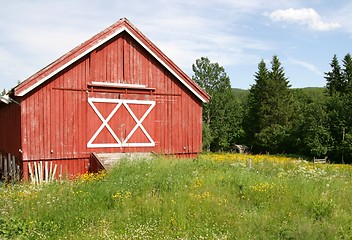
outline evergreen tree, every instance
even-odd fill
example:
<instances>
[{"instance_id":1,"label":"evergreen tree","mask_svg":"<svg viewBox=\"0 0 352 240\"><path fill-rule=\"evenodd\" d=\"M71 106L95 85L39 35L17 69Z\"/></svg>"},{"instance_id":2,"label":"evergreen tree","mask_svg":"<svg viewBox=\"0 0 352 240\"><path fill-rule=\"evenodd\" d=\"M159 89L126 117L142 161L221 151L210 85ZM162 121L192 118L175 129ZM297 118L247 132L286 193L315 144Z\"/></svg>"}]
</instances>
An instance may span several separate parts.
<instances>
[{"instance_id":1,"label":"evergreen tree","mask_svg":"<svg viewBox=\"0 0 352 240\"><path fill-rule=\"evenodd\" d=\"M224 150L229 150L231 146L238 138L237 134L241 134L241 125L238 121L241 119L239 110L236 106L235 96L231 88L230 80L225 71L224 68L217 63L211 63L209 59L205 57L196 60L196 63L192 66L194 73L193 80L211 96L211 99L209 103L203 106L203 125L203 136L206 138L202 140L206 144L203 149L215 151Z\"/></svg>"},{"instance_id":2,"label":"evergreen tree","mask_svg":"<svg viewBox=\"0 0 352 240\"><path fill-rule=\"evenodd\" d=\"M292 126L292 122L294 110L293 98L289 88L290 87L288 79L285 76L284 70L277 56L273 56L271 63L271 71L267 70L266 66L263 60L258 64L258 71L255 75L255 84L251 86L249 97L248 113L246 120L247 139L252 139L251 144L257 151L268 151L274 153L286 151L287 143Z\"/></svg>"},{"instance_id":3,"label":"evergreen tree","mask_svg":"<svg viewBox=\"0 0 352 240\"><path fill-rule=\"evenodd\" d=\"M329 132L332 139L332 146L329 154L331 159L336 162L344 162L347 156L351 156L349 149L352 149L351 141L352 119L352 81L352 59L350 54L347 54L342 61L342 69L335 54L330 65L331 69L325 76L327 83L328 96L327 105L329 121Z\"/></svg>"},{"instance_id":4,"label":"evergreen tree","mask_svg":"<svg viewBox=\"0 0 352 240\"><path fill-rule=\"evenodd\" d=\"M269 78L267 89L267 97L265 104L262 106L264 110L263 115L264 113L263 119L264 117L265 124L263 127L269 126L273 124L284 125L288 124L292 113L289 107L292 101L291 93L289 90L290 85L285 75L284 70L277 56L273 56L271 63L272 66L268 76Z\"/></svg>"},{"instance_id":5,"label":"evergreen tree","mask_svg":"<svg viewBox=\"0 0 352 240\"><path fill-rule=\"evenodd\" d=\"M344 58L342 62L343 62L342 75L343 81L346 85L346 93L352 94L352 58L350 54L347 54Z\"/></svg>"},{"instance_id":6,"label":"evergreen tree","mask_svg":"<svg viewBox=\"0 0 352 240\"><path fill-rule=\"evenodd\" d=\"M331 70L330 72L325 73L326 85L329 95L331 96L338 93L342 93L345 92L346 84L341 71L341 67L339 63L336 55L334 55L330 65L332 69Z\"/></svg>"},{"instance_id":7,"label":"evergreen tree","mask_svg":"<svg viewBox=\"0 0 352 240\"><path fill-rule=\"evenodd\" d=\"M255 134L259 132L262 127L263 123L261 123L261 114L262 104L268 97L267 93L268 79L269 72L263 59L258 65L258 71L254 74L255 80L255 84L251 86L248 97L247 110L245 117L244 123L243 123L246 135L246 140L248 144L253 146L256 145L255 138Z\"/></svg>"}]
</instances>

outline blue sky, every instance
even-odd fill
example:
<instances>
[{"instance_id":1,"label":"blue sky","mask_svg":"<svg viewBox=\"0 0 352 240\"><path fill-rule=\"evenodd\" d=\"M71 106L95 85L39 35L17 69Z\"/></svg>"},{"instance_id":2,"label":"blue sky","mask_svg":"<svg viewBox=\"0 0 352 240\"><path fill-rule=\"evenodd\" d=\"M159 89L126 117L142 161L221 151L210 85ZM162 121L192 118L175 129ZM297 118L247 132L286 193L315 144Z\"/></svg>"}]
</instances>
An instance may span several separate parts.
<instances>
[{"instance_id":1,"label":"blue sky","mask_svg":"<svg viewBox=\"0 0 352 240\"><path fill-rule=\"evenodd\" d=\"M335 53L341 62L346 53L352 53L352 1L346 0L333 1L325 0L277 0L273 1L253 0L151 0L145 1L127 0L62 0L58 1L30 0L1 0L0 17L0 89L9 89L32 75L73 48L114 23L123 17L127 18L166 54L172 60L191 77L193 73L192 66L196 59L206 55L212 62L217 62L224 67L231 80L231 87L247 89L254 83L254 75L262 58L270 68L270 61L273 55L278 56L292 87L296 88L307 87L325 87L324 73L330 70L330 63Z\"/></svg>"}]
</instances>

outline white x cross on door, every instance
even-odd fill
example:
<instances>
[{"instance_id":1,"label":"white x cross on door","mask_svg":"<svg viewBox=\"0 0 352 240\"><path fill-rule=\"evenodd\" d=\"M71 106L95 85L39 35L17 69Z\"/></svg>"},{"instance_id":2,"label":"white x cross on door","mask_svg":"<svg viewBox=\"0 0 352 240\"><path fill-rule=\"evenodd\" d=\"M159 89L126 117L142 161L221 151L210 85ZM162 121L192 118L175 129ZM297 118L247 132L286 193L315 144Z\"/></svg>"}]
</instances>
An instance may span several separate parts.
<instances>
[{"instance_id":1,"label":"white x cross on door","mask_svg":"<svg viewBox=\"0 0 352 240\"><path fill-rule=\"evenodd\" d=\"M151 147L156 145L154 141L146 129L143 125L143 122L148 116L156 104L155 101L147 100L139 100L117 99L95 98L88 98L88 102L91 107L101 122L101 124L94 133L88 142L87 145L88 148L102 148L109 147L107 148L122 147ZM117 127L115 126L110 126L111 119L115 117L120 118L127 117L125 116L115 116L122 107L126 109L128 117L132 118L135 124L133 128L127 130L127 132L123 135L115 132L114 129L121 128L125 125L123 124ZM98 108L97 103L113 104L113 107L111 111L105 118ZM108 133L112 136L113 141L108 143L104 142L100 143L96 141L102 133L103 135L103 129L107 129ZM138 130L141 130L145 137L147 141L139 142L131 141L131 140ZM145 111L144 114L137 116L131 107L132 106L144 106L143 111Z\"/></svg>"}]
</instances>

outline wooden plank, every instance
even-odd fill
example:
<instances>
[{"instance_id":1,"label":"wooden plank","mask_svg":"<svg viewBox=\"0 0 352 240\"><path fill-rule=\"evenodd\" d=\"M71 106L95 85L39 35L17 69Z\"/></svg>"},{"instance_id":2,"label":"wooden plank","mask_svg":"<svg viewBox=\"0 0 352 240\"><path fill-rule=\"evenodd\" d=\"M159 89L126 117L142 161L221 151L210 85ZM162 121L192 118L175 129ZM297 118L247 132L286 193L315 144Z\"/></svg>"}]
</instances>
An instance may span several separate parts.
<instances>
[{"instance_id":1,"label":"wooden plank","mask_svg":"<svg viewBox=\"0 0 352 240\"><path fill-rule=\"evenodd\" d=\"M125 37L124 42L124 48L123 46L124 52L124 57L123 61L124 65L123 74L123 80L131 81L130 66L130 51L129 53L130 47L128 41Z\"/></svg>"},{"instance_id":2,"label":"wooden plank","mask_svg":"<svg viewBox=\"0 0 352 240\"><path fill-rule=\"evenodd\" d=\"M39 140L41 136L40 131L40 125L39 127L40 122L38 110L38 106L40 101L38 100L39 96L39 94L34 94L30 102L30 112L31 110L29 124L31 125L30 130L30 144L31 146L30 155L32 159L40 159L41 148L42 144Z\"/></svg>"},{"instance_id":3,"label":"wooden plank","mask_svg":"<svg viewBox=\"0 0 352 240\"><path fill-rule=\"evenodd\" d=\"M3 170L3 158L1 152L0 153L0 173L2 176L3 172L2 173Z\"/></svg>"},{"instance_id":4,"label":"wooden plank","mask_svg":"<svg viewBox=\"0 0 352 240\"><path fill-rule=\"evenodd\" d=\"M8 170L7 169L8 173L8 176L12 176L13 172L12 174L12 158L10 153L8 153L7 162L8 160L7 164Z\"/></svg>"},{"instance_id":5,"label":"wooden plank","mask_svg":"<svg viewBox=\"0 0 352 240\"><path fill-rule=\"evenodd\" d=\"M89 82L94 81L98 80L97 79L95 73L95 64L96 66L95 61L96 51L92 51L90 54L89 60L90 58L89 65L89 78L87 79Z\"/></svg>"},{"instance_id":6,"label":"wooden plank","mask_svg":"<svg viewBox=\"0 0 352 240\"><path fill-rule=\"evenodd\" d=\"M32 167L29 161L28 164L28 168L31 181L32 184L35 184L35 178L34 174L32 170Z\"/></svg>"},{"instance_id":7,"label":"wooden plank","mask_svg":"<svg viewBox=\"0 0 352 240\"><path fill-rule=\"evenodd\" d=\"M65 147L66 142L67 134L65 130L66 124L67 126L66 121L67 117L64 110L64 106L66 97L66 93L64 92L63 91L60 95L59 102L58 111L59 114L57 115L59 120L58 125L58 129L60 134L59 137L59 141L55 144L60 147L57 149L58 153L57 157L59 158L63 158L64 157Z\"/></svg>"},{"instance_id":8,"label":"wooden plank","mask_svg":"<svg viewBox=\"0 0 352 240\"><path fill-rule=\"evenodd\" d=\"M12 156L12 167L13 177L12 175L13 179L11 180L16 181L17 179L17 173L18 175L17 168L16 160L15 156Z\"/></svg>"},{"instance_id":9,"label":"wooden plank","mask_svg":"<svg viewBox=\"0 0 352 240\"><path fill-rule=\"evenodd\" d=\"M6 157L4 155L3 159L4 163L4 178L6 182L8 179L8 162Z\"/></svg>"},{"instance_id":10,"label":"wooden plank","mask_svg":"<svg viewBox=\"0 0 352 240\"><path fill-rule=\"evenodd\" d=\"M176 112L180 113L176 116L176 118L178 131L182 133L183 133L183 134L179 134L179 136L177 136L177 141L174 148L175 153L182 153L183 149L184 133L183 123L183 121L186 121L186 119L184 119L184 110L186 107L185 103L184 102L184 96L181 96L178 103Z\"/></svg>"},{"instance_id":11,"label":"wooden plank","mask_svg":"<svg viewBox=\"0 0 352 240\"><path fill-rule=\"evenodd\" d=\"M52 178L53 170L53 161L50 161L50 165L49 176L49 182L51 178Z\"/></svg>"},{"instance_id":12,"label":"wooden plank","mask_svg":"<svg viewBox=\"0 0 352 240\"><path fill-rule=\"evenodd\" d=\"M42 184L43 180L43 167L42 162L41 160L38 164L37 169L38 167L38 172L39 184Z\"/></svg>"},{"instance_id":13,"label":"wooden plank","mask_svg":"<svg viewBox=\"0 0 352 240\"><path fill-rule=\"evenodd\" d=\"M123 76L124 68L123 70L124 63L123 65L124 57L124 41L122 37L121 37L117 39L117 56L115 65L116 71L116 79L118 83L122 81L123 80Z\"/></svg>"},{"instance_id":14,"label":"wooden plank","mask_svg":"<svg viewBox=\"0 0 352 240\"><path fill-rule=\"evenodd\" d=\"M57 168L57 164L56 163L54 167L53 174L51 176L51 180L52 182L55 178L55 176Z\"/></svg>"},{"instance_id":15,"label":"wooden plank","mask_svg":"<svg viewBox=\"0 0 352 240\"><path fill-rule=\"evenodd\" d=\"M172 147L175 141L174 140L174 134L167 134L173 132L173 118L174 112L172 100L172 96L168 95L167 98L167 115L165 116L168 123L168 125L166 131L167 137L168 135L167 150L168 154L171 153L172 153ZM168 74L165 74L164 72L164 78L165 84L167 87L166 92L172 92L172 83L169 78ZM178 132L179 134L181 133L179 132Z\"/></svg>"},{"instance_id":16,"label":"wooden plank","mask_svg":"<svg viewBox=\"0 0 352 240\"><path fill-rule=\"evenodd\" d=\"M28 98L27 106L28 106L27 110L28 116L27 122L25 123L27 126L28 131L29 129L29 135L27 143L29 147L29 149L28 154L31 160L37 158L37 150L35 154L35 151L33 150L36 150L36 142L35 142L37 138L36 137L37 126L36 125L37 119L35 119L35 115L34 114L36 110L35 108L35 104L37 96L37 94L35 94L30 98Z\"/></svg>"},{"instance_id":17,"label":"wooden plank","mask_svg":"<svg viewBox=\"0 0 352 240\"><path fill-rule=\"evenodd\" d=\"M21 128L22 144L22 148L21 146L22 152L22 158L24 159L28 159L28 147L29 149L28 142L28 137L27 114L27 102L25 99L21 104L21 120L22 124Z\"/></svg>"},{"instance_id":18,"label":"wooden plank","mask_svg":"<svg viewBox=\"0 0 352 240\"><path fill-rule=\"evenodd\" d=\"M49 162L45 161L45 182L48 183L49 181L49 170L48 163Z\"/></svg>"},{"instance_id":19,"label":"wooden plank","mask_svg":"<svg viewBox=\"0 0 352 240\"><path fill-rule=\"evenodd\" d=\"M105 78L107 82L109 82L113 81L112 77L113 73L112 72L114 68L113 69L114 60L113 58L114 52L112 48L113 43L112 45L111 41L105 48L104 50L105 52L105 56L104 60L105 66L103 70L104 71L106 72L106 76Z\"/></svg>"},{"instance_id":20,"label":"wooden plank","mask_svg":"<svg viewBox=\"0 0 352 240\"><path fill-rule=\"evenodd\" d=\"M33 163L34 167L34 173L35 181L35 185L38 185L39 183L39 179L38 172L37 163L35 162Z\"/></svg>"},{"instance_id":21,"label":"wooden plank","mask_svg":"<svg viewBox=\"0 0 352 240\"><path fill-rule=\"evenodd\" d=\"M50 108L52 99L49 97L47 96L51 96L52 89L51 87L47 87L45 92L46 98L45 96L46 101L45 102L46 106L44 110L44 115L46 119L47 123L48 121L46 128L44 128L45 142L45 146L44 153L45 151L44 159L49 159L51 158L51 154L52 136L51 138L52 132L51 130L52 126L52 118L51 113L52 109Z\"/></svg>"},{"instance_id":22,"label":"wooden plank","mask_svg":"<svg viewBox=\"0 0 352 240\"><path fill-rule=\"evenodd\" d=\"M38 115L37 120L38 118L38 131L36 135L37 141L41 144L37 144L36 146L39 151L38 155L40 159L43 159L45 154L45 150L47 143L45 140L45 132L44 128L50 122L48 122L44 113L45 109L45 101L46 101L44 97L44 90L43 88L39 90L38 91L37 96L38 96L36 104L36 115Z\"/></svg>"}]
</instances>

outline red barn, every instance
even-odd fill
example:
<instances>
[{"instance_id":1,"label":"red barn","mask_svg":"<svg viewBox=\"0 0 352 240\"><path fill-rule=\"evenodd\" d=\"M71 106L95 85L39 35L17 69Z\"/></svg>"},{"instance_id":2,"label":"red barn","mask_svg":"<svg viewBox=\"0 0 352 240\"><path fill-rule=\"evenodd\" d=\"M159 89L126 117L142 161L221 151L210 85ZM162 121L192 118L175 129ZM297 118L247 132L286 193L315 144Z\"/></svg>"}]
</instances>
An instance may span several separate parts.
<instances>
[{"instance_id":1,"label":"red barn","mask_svg":"<svg viewBox=\"0 0 352 240\"><path fill-rule=\"evenodd\" d=\"M3 97L0 106L0 152L3 158L0 166L3 174L7 156L14 156L17 164L22 171L24 178L28 178L28 163L39 161L53 163L60 168L60 173L71 175L85 172L94 165L94 153L110 153L153 152L161 154L190 157L200 152L202 148L202 104L209 101L209 95L203 90L135 27L126 19L122 19L96 35L13 88L7 96Z\"/></svg>"}]
</instances>

